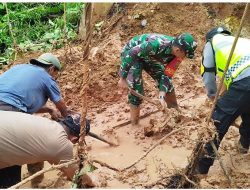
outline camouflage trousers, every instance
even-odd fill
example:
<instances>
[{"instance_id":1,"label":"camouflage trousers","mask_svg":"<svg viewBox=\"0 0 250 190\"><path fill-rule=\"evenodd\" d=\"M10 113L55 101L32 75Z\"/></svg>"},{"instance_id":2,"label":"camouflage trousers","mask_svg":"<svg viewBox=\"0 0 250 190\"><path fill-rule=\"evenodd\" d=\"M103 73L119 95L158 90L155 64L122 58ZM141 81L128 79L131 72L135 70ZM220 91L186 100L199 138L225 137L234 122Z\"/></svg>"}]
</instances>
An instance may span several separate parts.
<instances>
[{"instance_id":1,"label":"camouflage trousers","mask_svg":"<svg viewBox=\"0 0 250 190\"><path fill-rule=\"evenodd\" d=\"M142 77L142 73L143 69L145 71L155 80L160 91L169 92L171 92L174 88L172 83L172 79L165 75L164 72L164 66L160 63L149 61L141 60L139 60L133 64L128 73L127 79L129 87L130 87L139 93L143 95L144 95L143 81ZM129 103L133 105L138 106L142 103L142 99L135 96L130 93L129 93L128 97Z\"/></svg>"}]
</instances>

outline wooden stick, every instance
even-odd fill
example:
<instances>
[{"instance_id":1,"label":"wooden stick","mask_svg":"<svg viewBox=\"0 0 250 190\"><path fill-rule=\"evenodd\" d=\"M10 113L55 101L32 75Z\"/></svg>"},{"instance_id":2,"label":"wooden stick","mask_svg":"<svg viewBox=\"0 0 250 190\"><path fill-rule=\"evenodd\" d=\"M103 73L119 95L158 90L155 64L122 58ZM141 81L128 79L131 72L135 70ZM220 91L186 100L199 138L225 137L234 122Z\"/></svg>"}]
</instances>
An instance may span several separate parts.
<instances>
[{"instance_id":1,"label":"wooden stick","mask_svg":"<svg viewBox=\"0 0 250 190\"><path fill-rule=\"evenodd\" d=\"M98 160L91 160L91 162L95 162L101 165L102 166L103 166L115 171L119 171L120 170L112 166L108 165L108 164Z\"/></svg>"},{"instance_id":2,"label":"wooden stick","mask_svg":"<svg viewBox=\"0 0 250 190\"><path fill-rule=\"evenodd\" d=\"M144 96L141 94L132 89L133 88L128 87L128 88L131 93L132 94L144 100L146 100L146 101L151 103L157 106L158 108L160 104L157 102L145 96Z\"/></svg>"},{"instance_id":3,"label":"wooden stick","mask_svg":"<svg viewBox=\"0 0 250 190\"><path fill-rule=\"evenodd\" d=\"M124 171L132 167L142 160L144 158L155 148L162 143L165 139L174 134L182 130L187 129L187 127L183 128L181 128L174 130L171 132L167 134L162 138L158 141L157 142L157 143L150 148L149 149L146 153L133 163L130 165L121 170L122 171ZM188 127L190 127L189 125Z\"/></svg>"},{"instance_id":4,"label":"wooden stick","mask_svg":"<svg viewBox=\"0 0 250 190\"><path fill-rule=\"evenodd\" d=\"M198 186L195 182L191 180L184 174L182 174L186 180L190 183L195 187L199 187Z\"/></svg>"},{"instance_id":5,"label":"wooden stick","mask_svg":"<svg viewBox=\"0 0 250 190\"><path fill-rule=\"evenodd\" d=\"M16 189L25 184L31 180L42 174L47 172L50 171L57 169L59 169L65 167L69 167L69 166L79 162L79 159L75 160L72 160L68 162L62 164L56 165L51 165L49 168L41 170L27 178L15 185L10 187L9 189Z\"/></svg>"},{"instance_id":6,"label":"wooden stick","mask_svg":"<svg viewBox=\"0 0 250 190\"><path fill-rule=\"evenodd\" d=\"M83 75L82 84L84 80L85 82L85 84L83 84L82 90L86 90L85 91L83 94L83 100L82 109L81 114L82 112L82 118L84 118L84 120L81 126L80 133L81 134L82 134L79 139L79 145L82 149L84 144L85 135L83 135L85 130L85 120L87 113L87 95L86 88L88 87L89 77L89 69L87 64L85 64L83 70ZM92 40L92 33L93 27L91 22L93 14L93 3L87 3L86 6L85 10L85 14L89 13L90 15L90 16L85 18L87 19L85 20L87 28L88 28L87 43L84 47L84 51L83 60L84 61L88 58L89 54L89 47L90 43ZM81 151L83 151L79 149L78 153L79 155ZM88 23L87 21L88 19Z\"/></svg>"},{"instance_id":7,"label":"wooden stick","mask_svg":"<svg viewBox=\"0 0 250 190\"><path fill-rule=\"evenodd\" d=\"M212 147L215 152L217 158L224 173L224 174L228 180L230 184L231 187L233 188L237 188L236 184L235 183L231 177L228 173L222 161L219 156L217 149L213 141L210 141L210 143Z\"/></svg>"},{"instance_id":8,"label":"wooden stick","mask_svg":"<svg viewBox=\"0 0 250 190\"><path fill-rule=\"evenodd\" d=\"M112 24L102 31L102 33L106 33L109 29L110 32L110 28L114 26L120 19L124 17L124 15L122 15L118 17Z\"/></svg>"}]
</instances>

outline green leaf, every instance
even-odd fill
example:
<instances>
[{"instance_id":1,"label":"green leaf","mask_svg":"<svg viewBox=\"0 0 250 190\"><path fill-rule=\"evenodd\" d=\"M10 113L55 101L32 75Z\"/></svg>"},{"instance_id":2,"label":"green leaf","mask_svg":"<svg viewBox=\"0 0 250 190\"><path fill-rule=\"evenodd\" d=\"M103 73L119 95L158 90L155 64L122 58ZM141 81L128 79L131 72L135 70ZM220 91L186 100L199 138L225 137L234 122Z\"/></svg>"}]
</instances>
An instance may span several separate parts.
<instances>
[{"instance_id":1,"label":"green leaf","mask_svg":"<svg viewBox=\"0 0 250 190\"><path fill-rule=\"evenodd\" d=\"M55 25L49 18L49 22L48 20L49 24L51 24L53 27Z\"/></svg>"},{"instance_id":2,"label":"green leaf","mask_svg":"<svg viewBox=\"0 0 250 190\"><path fill-rule=\"evenodd\" d=\"M49 49L54 48L58 48L62 47L63 43L64 33L64 20L63 16L64 12L64 3L7 3L9 12L9 16L13 34L17 44L22 51L33 51ZM67 8L66 17L67 18L66 27L67 34L66 37L68 40L72 40L76 39L78 26L82 11L85 5L84 3L66 3ZM13 40L10 34L8 22L8 16L7 18L5 7L3 3L0 3L0 42L6 44L9 48L13 46ZM9 51L9 53L4 53L3 57L9 58L14 53Z\"/></svg>"}]
</instances>

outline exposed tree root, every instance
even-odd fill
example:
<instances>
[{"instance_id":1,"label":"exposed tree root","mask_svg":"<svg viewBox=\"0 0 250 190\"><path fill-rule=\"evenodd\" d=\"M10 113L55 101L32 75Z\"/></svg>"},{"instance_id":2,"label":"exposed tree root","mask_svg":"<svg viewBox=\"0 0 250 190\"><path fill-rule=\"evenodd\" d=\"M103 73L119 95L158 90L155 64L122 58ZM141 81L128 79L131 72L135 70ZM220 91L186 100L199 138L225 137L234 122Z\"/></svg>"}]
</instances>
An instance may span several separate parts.
<instances>
[{"instance_id":1,"label":"exposed tree root","mask_svg":"<svg viewBox=\"0 0 250 190\"><path fill-rule=\"evenodd\" d=\"M104 167L106 167L110 169L115 171L119 171L120 170L112 166L108 165L108 164L98 160L91 160L91 162L94 162L99 164Z\"/></svg>"},{"instance_id":2,"label":"exposed tree root","mask_svg":"<svg viewBox=\"0 0 250 190\"><path fill-rule=\"evenodd\" d=\"M69 167L69 166L77 163L81 160L78 159L77 160L73 160L62 164L56 165L50 165L52 166L46 169L44 169L38 172L23 180L17 184L13 186L10 187L10 189L16 189L30 181L40 175L47 172L57 169L66 168L64 167Z\"/></svg>"},{"instance_id":3,"label":"exposed tree root","mask_svg":"<svg viewBox=\"0 0 250 190\"><path fill-rule=\"evenodd\" d=\"M132 167L142 160L144 158L155 148L162 143L165 139L174 134L182 130L187 129L185 128L181 128L174 130L166 135L158 141L157 142L157 143L150 148L149 149L146 153L133 163L130 165L122 169L121 171L124 171Z\"/></svg>"}]
</instances>

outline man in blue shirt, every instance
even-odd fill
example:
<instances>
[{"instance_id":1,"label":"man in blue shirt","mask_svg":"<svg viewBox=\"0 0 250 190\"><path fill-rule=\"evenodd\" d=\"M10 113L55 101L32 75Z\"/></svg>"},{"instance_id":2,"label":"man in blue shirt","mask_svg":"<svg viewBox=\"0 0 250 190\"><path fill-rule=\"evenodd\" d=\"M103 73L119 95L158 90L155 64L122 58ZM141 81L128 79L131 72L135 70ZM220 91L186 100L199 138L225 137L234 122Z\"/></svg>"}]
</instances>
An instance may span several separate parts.
<instances>
[{"instance_id":1,"label":"man in blue shirt","mask_svg":"<svg viewBox=\"0 0 250 190\"><path fill-rule=\"evenodd\" d=\"M51 116L55 116L55 112L50 108L44 106L49 98L55 105L61 113L64 118L67 114L67 108L64 103L62 99L58 85L54 79L58 71L61 70L61 65L58 59L54 55L49 53L45 53L37 59L31 59L29 64L23 64L17 65L13 67L1 75L0 76L0 100L3 105L5 103L19 109L20 111L32 114L33 113L43 113L47 112L51 114Z\"/></svg>"},{"instance_id":2,"label":"man in blue shirt","mask_svg":"<svg viewBox=\"0 0 250 190\"><path fill-rule=\"evenodd\" d=\"M11 111L16 111L23 112L31 114L36 113L49 113L53 119L58 119L58 115L57 111L49 107L45 106L48 99L52 101L60 112L63 117L66 117L70 112L66 106L61 96L58 84L54 79L58 71L60 71L62 67L57 57L50 53L46 53L35 59L31 59L29 64L22 64L14 66L7 71L0 75L0 110ZM13 179L10 186L20 181L20 177L16 177L21 171L21 166L13 166L6 169L5 170ZM36 172L34 167L28 166L29 171L34 171L30 173ZM43 165L44 164L40 164L42 169Z\"/></svg>"}]
</instances>

